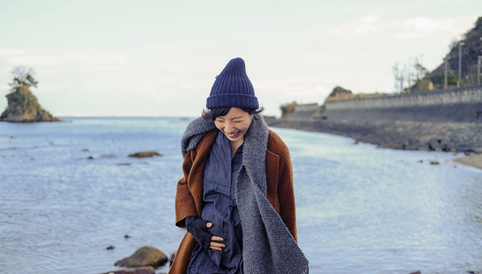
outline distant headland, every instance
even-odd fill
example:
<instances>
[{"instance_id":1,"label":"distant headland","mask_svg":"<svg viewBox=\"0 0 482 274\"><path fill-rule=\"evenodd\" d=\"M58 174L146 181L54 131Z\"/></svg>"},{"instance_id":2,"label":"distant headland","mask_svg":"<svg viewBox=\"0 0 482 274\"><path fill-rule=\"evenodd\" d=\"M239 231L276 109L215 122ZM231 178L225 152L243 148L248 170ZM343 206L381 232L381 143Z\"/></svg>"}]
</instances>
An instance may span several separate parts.
<instances>
[{"instance_id":1,"label":"distant headland","mask_svg":"<svg viewBox=\"0 0 482 274\"><path fill-rule=\"evenodd\" d=\"M418 75L416 79L398 93L390 94L354 94L349 90L336 86L323 105L289 103L281 106L282 116L279 120L272 117L265 118L269 126L292 128L334 134L353 138L357 142L369 143L385 148L408 150L439 151L470 154L479 154L477 160L482 162L482 90L480 69L482 57L482 17L479 17L474 28L467 32L462 40L455 42L450 51L444 59L444 63L430 73L418 63ZM457 71L459 58L464 60L459 70L460 77L453 71ZM460 45L466 45L467 51L459 51ZM395 78L400 77L399 71L394 68Z\"/></svg>"}]
</instances>

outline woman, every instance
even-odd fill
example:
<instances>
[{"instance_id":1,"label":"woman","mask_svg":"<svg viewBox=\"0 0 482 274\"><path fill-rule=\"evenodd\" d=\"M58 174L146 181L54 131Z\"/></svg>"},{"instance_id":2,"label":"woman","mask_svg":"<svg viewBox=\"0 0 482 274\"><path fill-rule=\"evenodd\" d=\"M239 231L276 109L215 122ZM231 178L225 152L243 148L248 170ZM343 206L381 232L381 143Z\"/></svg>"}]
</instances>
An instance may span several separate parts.
<instances>
[{"instance_id":1,"label":"woman","mask_svg":"<svg viewBox=\"0 0 482 274\"><path fill-rule=\"evenodd\" d=\"M245 64L240 57L231 60L216 78L202 116L189 124L182 138L181 145L184 158L183 169L184 177L178 182L176 198L176 226L187 228L187 232L181 243L169 273L308 273L308 262L297 245L296 221L291 162L288 149L280 137L269 129L260 114L261 111L251 83L246 73Z\"/></svg>"}]
</instances>

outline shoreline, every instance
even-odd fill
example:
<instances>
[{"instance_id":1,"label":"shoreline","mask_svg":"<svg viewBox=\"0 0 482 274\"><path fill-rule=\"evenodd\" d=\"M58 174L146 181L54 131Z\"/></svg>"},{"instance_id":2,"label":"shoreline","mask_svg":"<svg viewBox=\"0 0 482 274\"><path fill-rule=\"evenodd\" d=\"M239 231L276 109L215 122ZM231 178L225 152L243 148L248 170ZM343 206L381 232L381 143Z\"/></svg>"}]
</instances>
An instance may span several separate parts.
<instances>
[{"instance_id":1,"label":"shoreline","mask_svg":"<svg viewBox=\"0 0 482 274\"><path fill-rule=\"evenodd\" d=\"M464 165L469 166L482 170L482 154L475 154L477 155L472 155L454 159L453 161Z\"/></svg>"},{"instance_id":2,"label":"shoreline","mask_svg":"<svg viewBox=\"0 0 482 274\"><path fill-rule=\"evenodd\" d=\"M351 138L358 142L366 143L375 145L380 148L385 148L399 150L407 150L430 151L458 153L463 153L467 156L453 160L458 163L477 168L482 170L482 124L476 123L435 123L404 121L341 121L319 120L310 119L310 120L277 119L269 117L265 119L268 125L275 127L296 129L315 132L327 133Z\"/></svg>"}]
</instances>

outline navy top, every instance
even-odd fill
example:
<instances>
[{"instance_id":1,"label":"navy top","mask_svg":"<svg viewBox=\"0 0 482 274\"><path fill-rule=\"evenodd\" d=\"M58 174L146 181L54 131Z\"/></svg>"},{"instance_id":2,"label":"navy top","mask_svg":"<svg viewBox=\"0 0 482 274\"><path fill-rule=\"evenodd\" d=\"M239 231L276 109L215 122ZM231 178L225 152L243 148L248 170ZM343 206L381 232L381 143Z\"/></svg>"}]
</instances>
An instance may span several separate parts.
<instances>
[{"instance_id":1,"label":"navy top","mask_svg":"<svg viewBox=\"0 0 482 274\"><path fill-rule=\"evenodd\" d=\"M240 219L235 198L235 184L237 177L242 165L242 155L243 145L240 146L231 160L231 151L230 142L222 132L219 132L214 143L204 170L203 193L203 201L202 218L213 223L213 226L208 230L215 236L223 237L225 246L222 251L214 251L211 249L207 251L198 245L194 248L187 273L242 273L242 231Z\"/></svg>"}]
</instances>

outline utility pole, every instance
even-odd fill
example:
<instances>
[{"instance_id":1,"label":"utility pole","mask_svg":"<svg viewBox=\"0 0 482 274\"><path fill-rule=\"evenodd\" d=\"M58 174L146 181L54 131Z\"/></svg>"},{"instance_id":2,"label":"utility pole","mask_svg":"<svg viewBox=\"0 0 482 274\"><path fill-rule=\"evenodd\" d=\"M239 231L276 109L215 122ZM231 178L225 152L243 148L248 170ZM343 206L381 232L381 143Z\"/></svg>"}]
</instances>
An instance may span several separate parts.
<instances>
[{"instance_id":1,"label":"utility pole","mask_svg":"<svg viewBox=\"0 0 482 274\"><path fill-rule=\"evenodd\" d=\"M408 78L407 79L408 85L407 92L410 93L411 91L411 74L410 76L411 72L410 67L411 66L410 61L411 63L411 58L409 58L408 65L408 70L407 74Z\"/></svg>"},{"instance_id":2,"label":"utility pole","mask_svg":"<svg viewBox=\"0 0 482 274\"><path fill-rule=\"evenodd\" d=\"M482 56L480 55L479 54L478 59L477 75L477 80L479 86L480 84L480 69L482 61Z\"/></svg>"},{"instance_id":3,"label":"utility pole","mask_svg":"<svg viewBox=\"0 0 482 274\"><path fill-rule=\"evenodd\" d=\"M445 74L444 79L444 89L447 89L448 83L447 74L448 76L448 69L447 62L449 58L448 54L444 59L445 70L444 73Z\"/></svg>"},{"instance_id":4,"label":"utility pole","mask_svg":"<svg viewBox=\"0 0 482 274\"><path fill-rule=\"evenodd\" d=\"M482 59L482 55L479 55L478 58L477 74L477 80L479 86L480 84L480 70ZM480 37L481 43L482 45L482 37ZM482 54L482 49L481 52Z\"/></svg>"},{"instance_id":5,"label":"utility pole","mask_svg":"<svg viewBox=\"0 0 482 274\"><path fill-rule=\"evenodd\" d=\"M459 45L459 65L458 78L457 87L460 87L461 73L462 56L462 47L465 43L464 42L460 42Z\"/></svg>"}]
</instances>

